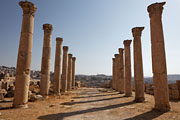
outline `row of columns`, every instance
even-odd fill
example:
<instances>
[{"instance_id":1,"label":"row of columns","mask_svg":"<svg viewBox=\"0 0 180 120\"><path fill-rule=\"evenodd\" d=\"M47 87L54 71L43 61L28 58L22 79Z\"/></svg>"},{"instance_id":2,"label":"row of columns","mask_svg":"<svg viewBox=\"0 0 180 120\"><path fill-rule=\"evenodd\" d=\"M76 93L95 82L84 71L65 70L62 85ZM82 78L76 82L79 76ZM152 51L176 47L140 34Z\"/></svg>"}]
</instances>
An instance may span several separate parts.
<instances>
[{"instance_id":1,"label":"row of columns","mask_svg":"<svg viewBox=\"0 0 180 120\"><path fill-rule=\"evenodd\" d=\"M26 1L22 1L18 4L22 7L23 11L23 20L22 24L20 41L18 55L16 71L16 76L15 93L14 97L13 106L17 108L20 107L26 108L27 107L28 99L28 94L30 77L31 67L32 45L33 38L34 18L35 13L37 9L35 5L33 3ZM58 37L57 39L56 37L56 51L55 55L54 76L54 80L53 85L54 94L59 95L61 91L64 92L71 90L76 87L75 86L75 64L76 58L71 56L73 55L72 54L68 54L68 46L64 46L63 49L62 77L61 74L61 57L62 45L63 39ZM42 58L41 70L40 89L40 93L44 98L48 97L50 84L50 72L51 52L51 48L52 34L53 26L50 24L45 24L43 25L44 35L43 47Z\"/></svg>"},{"instance_id":2,"label":"row of columns","mask_svg":"<svg viewBox=\"0 0 180 120\"><path fill-rule=\"evenodd\" d=\"M165 50L164 39L162 23L162 18L163 6L165 5L165 1L161 3L155 3L150 5L147 9L149 13L150 20L151 38L151 43L152 61L152 65L154 89L155 108L156 110L165 111L169 111L170 109L169 100L168 87L167 74L166 61ZM119 48L119 54L115 54L115 58L111 59L113 60L112 77L111 87L116 90L121 94L125 92L125 96L130 97L128 96L132 96L132 91L131 78L132 80L131 71L131 53L130 47L132 40L124 40L124 50L123 48ZM142 32L144 29L144 27L134 27L136 28L132 28L133 41L134 63L134 73L135 93L135 97L134 101L137 102L144 102L145 99L144 94L144 83L143 66L142 53L141 40L141 36Z\"/></svg>"}]
</instances>

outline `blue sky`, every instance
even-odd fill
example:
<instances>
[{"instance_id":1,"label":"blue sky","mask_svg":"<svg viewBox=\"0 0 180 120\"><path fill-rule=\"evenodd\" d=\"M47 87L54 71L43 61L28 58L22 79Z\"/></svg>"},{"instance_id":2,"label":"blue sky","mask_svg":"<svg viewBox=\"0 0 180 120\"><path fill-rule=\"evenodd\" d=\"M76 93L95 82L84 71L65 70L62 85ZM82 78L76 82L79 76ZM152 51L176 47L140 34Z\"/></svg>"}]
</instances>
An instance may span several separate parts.
<instances>
[{"instance_id":1,"label":"blue sky","mask_svg":"<svg viewBox=\"0 0 180 120\"><path fill-rule=\"evenodd\" d=\"M62 37L64 40L63 45L69 46L69 53L73 53L73 55L77 57L76 64L76 74L104 74L111 75L112 67L112 58L116 52L118 54L118 48L123 47L123 40L132 39L131 29L134 27L144 26L145 28L142 34L142 44L143 56L144 76L152 76L151 48L150 35L150 27L149 18L147 10L147 6L155 2L162 2L159 0L90 0L29 0L37 6L37 11L35 15L32 61L31 68L35 70L40 70L41 66L41 62L43 42L43 34L42 25L46 23L52 24L54 28L52 34L51 68L52 72L54 69L55 47L56 43L56 37ZM1 28L0 31L0 57L1 55L0 65L12 66L16 66L17 58L22 19L22 10L18 4L19 0L1 0L0 9L1 20L0 24ZM179 36L180 18L179 14L180 8L180 0L166 0L166 5L164 6L163 17L162 16L164 31L168 74L180 74L180 43ZM133 46L131 43L132 73L133 75Z\"/></svg>"}]
</instances>

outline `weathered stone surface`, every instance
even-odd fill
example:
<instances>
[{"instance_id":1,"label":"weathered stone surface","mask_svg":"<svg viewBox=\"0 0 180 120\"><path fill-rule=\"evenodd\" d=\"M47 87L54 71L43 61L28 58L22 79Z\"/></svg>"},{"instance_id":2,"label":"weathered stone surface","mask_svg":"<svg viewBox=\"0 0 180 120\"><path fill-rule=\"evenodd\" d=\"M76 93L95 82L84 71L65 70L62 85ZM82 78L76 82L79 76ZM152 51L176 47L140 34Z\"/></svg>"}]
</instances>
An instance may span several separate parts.
<instances>
[{"instance_id":1,"label":"weathered stone surface","mask_svg":"<svg viewBox=\"0 0 180 120\"><path fill-rule=\"evenodd\" d=\"M41 69L41 73L40 88L40 94L45 97L48 96L50 83L50 62L51 52L51 48L52 32L53 28L51 24L44 24L43 26L44 34L43 49L42 60Z\"/></svg>"},{"instance_id":2,"label":"weathered stone surface","mask_svg":"<svg viewBox=\"0 0 180 120\"><path fill-rule=\"evenodd\" d=\"M68 54L68 71L67 75L68 73L67 78L67 89L69 92L72 88L72 54Z\"/></svg>"},{"instance_id":3,"label":"weathered stone surface","mask_svg":"<svg viewBox=\"0 0 180 120\"><path fill-rule=\"evenodd\" d=\"M53 86L54 94L59 95L60 95L60 88L61 74L61 57L62 45L63 39L61 38L56 38L56 51L55 58L54 73L54 79Z\"/></svg>"},{"instance_id":4,"label":"weathered stone surface","mask_svg":"<svg viewBox=\"0 0 180 120\"><path fill-rule=\"evenodd\" d=\"M147 9L149 13L150 20L151 36L151 40L152 58L153 78L154 86L154 92L155 104L155 108L156 110L165 111L170 111L169 98L168 84L167 77L166 59L165 50L164 39L162 23L162 17L163 7L165 4L165 2L161 2L163 3L155 3L150 5Z\"/></svg>"},{"instance_id":5,"label":"weathered stone surface","mask_svg":"<svg viewBox=\"0 0 180 120\"><path fill-rule=\"evenodd\" d=\"M67 69L68 69L67 67L68 63L67 62L68 58L67 60L68 50L68 46L64 46L63 49L63 57L62 70L62 74L61 87L62 92L66 92L67 88Z\"/></svg>"},{"instance_id":6,"label":"weathered stone surface","mask_svg":"<svg viewBox=\"0 0 180 120\"><path fill-rule=\"evenodd\" d=\"M124 44L125 54L125 96L128 97L132 96L132 92L131 79L132 78L131 71L131 58L130 45L132 41L133 40L124 40Z\"/></svg>"},{"instance_id":7,"label":"weathered stone surface","mask_svg":"<svg viewBox=\"0 0 180 120\"><path fill-rule=\"evenodd\" d=\"M17 61L16 74L15 94L14 97L13 106L17 108L20 107L27 107L28 97L28 93L30 76L30 72L32 48L33 33L34 25L34 15L36 11L37 8L36 7L33 3L26 1L22 1L18 4L22 7L23 11L23 20L21 30L20 45L19 43L18 57Z\"/></svg>"},{"instance_id":8,"label":"weathered stone surface","mask_svg":"<svg viewBox=\"0 0 180 120\"><path fill-rule=\"evenodd\" d=\"M123 48L119 48L119 57L120 61L119 66L120 64L119 68L120 67L119 77L120 83L120 89L119 87L120 94L123 94L125 91L125 85L124 72L124 49Z\"/></svg>"},{"instance_id":9,"label":"weathered stone surface","mask_svg":"<svg viewBox=\"0 0 180 120\"><path fill-rule=\"evenodd\" d=\"M72 57L72 87L74 90L75 86L75 67L76 57Z\"/></svg>"},{"instance_id":10,"label":"weathered stone surface","mask_svg":"<svg viewBox=\"0 0 180 120\"><path fill-rule=\"evenodd\" d=\"M145 98L144 97L144 81L143 66L142 55L141 40L141 36L142 32L144 29L144 27L136 27L132 29L132 33L134 38L133 42L134 54L134 74L135 90L135 102L144 102Z\"/></svg>"},{"instance_id":11,"label":"weathered stone surface","mask_svg":"<svg viewBox=\"0 0 180 120\"><path fill-rule=\"evenodd\" d=\"M115 58L112 58L112 65L113 63L112 68L112 89L115 89Z\"/></svg>"},{"instance_id":12,"label":"weathered stone surface","mask_svg":"<svg viewBox=\"0 0 180 120\"><path fill-rule=\"evenodd\" d=\"M119 54L115 54L115 76L116 74L115 79L115 90L118 91L120 90L120 82L119 78L120 68L119 63L120 65L119 58Z\"/></svg>"}]
</instances>

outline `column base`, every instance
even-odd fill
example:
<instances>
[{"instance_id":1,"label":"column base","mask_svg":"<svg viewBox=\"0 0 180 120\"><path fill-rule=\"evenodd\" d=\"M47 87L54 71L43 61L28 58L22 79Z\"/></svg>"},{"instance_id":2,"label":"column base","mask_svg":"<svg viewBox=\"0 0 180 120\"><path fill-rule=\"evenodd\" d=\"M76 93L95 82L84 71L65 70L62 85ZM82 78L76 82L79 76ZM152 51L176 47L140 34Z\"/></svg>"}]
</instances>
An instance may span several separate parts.
<instances>
[{"instance_id":1,"label":"column base","mask_svg":"<svg viewBox=\"0 0 180 120\"><path fill-rule=\"evenodd\" d=\"M27 109L28 107L29 109L28 104L20 105L14 105L13 103L13 108L22 108Z\"/></svg>"},{"instance_id":2,"label":"column base","mask_svg":"<svg viewBox=\"0 0 180 120\"><path fill-rule=\"evenodd\" d=\"M170 111L171 107L170 109L170 106L163 107L159 107L155 105L155 108L154 106L153 110L162 112L166 112Z\"/></svg>"},{"instance_id":3,"label":"column base","mask_svg":"<svg viewBox=\"0 0 180 120\"><path fill-rule=\"evenodd\" d=\"M142 97L137 98L137 96L134 100L134 102L139 103L145 102L145 99L146 98Z\"/></svg>"},{"instance_id":4,"label":"column base","mask_svg":"<svg viewBox=\"0 0 180 120\"><path fill-rule=\"evenodd\" d=\"M125 94L124 98L125 97L132 97L132 94Z\"/></svg>"},{"instance_id":5,"label":"column base","mask_svg":"<svg viewBox=\"0 0 180 120\"><path fill-rule=\"evenodd\" d=\"M119 92L119 94L124 94L124 92Z\"/></svg>"}]
</instances>

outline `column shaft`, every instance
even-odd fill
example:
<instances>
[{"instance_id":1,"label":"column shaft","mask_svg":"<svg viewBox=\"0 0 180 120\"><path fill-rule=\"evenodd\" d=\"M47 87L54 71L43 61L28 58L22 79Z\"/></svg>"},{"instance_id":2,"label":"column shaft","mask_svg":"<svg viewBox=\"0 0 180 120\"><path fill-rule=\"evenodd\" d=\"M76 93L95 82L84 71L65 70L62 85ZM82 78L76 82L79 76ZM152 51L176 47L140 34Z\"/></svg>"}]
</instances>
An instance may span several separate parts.
<instances>
[{"instance_id":1,"label":"column shaft","mask_svg":"<svg viewBox=\"0 0 180 120\"><path fill-rule=\"evenodd\" d=\"M54 93L58 95L60 95L60 88L61 74L61 57L62 45L63 39L61 38L56 38L56 51L55 58L54 73L54 80L53 84L54 88Z\"/></svg>"},{"instance_id":2,"label":"column shaft","mask_svg":"<svg viewBox=\"0 0 180 120\"><path fill-rule=\"evenodd\" d=\"M62 70L62 74L61 87L62 92L66 92L67 88L67 64L68 66L67 59L68 61L67 57L68 53L68 48L69 47L65 46L63 48L63 57Z\"/></svg>"},{"instance_id":3,"label":"column shaft","mask_svg":"<svg viewBox=\"0 0 180 120\"><path fill-rule=\"evenodd\" d=\"M72 60L72 86L74 90L75 88L75 67L76 57L73 57Z\"/></svg>"},{"instance_id":4,"label":"column shaft","mask_svg":"<svg viewBox=\"0 0 180 120\"><path fill-rule=\"evenodd\" d=\"M125 91L124 76L124 54L123 53L124 49L123 48L119 48L119 52L120 66L120 70L119 74L120 84L120 94L123 94Z\"/></svg>"},{"instance_id":5,"label":"column shaft","mask_svg":"<svg viewBox=\"0 0 180 120\"><path fill-rule=\"evenodd\" d=\"M155 109L163 111L167 111L170 110L169 99L168 83L167 76L166 59L165 50L164 39L162 23L162 19L163 5L166 3L164 2L162 3L156 3L149 6L148 5L148 10L150 19L151 37L151 41L152 59L153 76L154 84L154 89L155 105Z\"/></svg>"},{"instance_id":6,"label":"column shaft","mask_svg":"<svg viewBox=\"0 0 180 120\"><path fill-rule=\"evenodd\" d=\"M72 90L72 54L68 54L68 71L67 84L67 89L68 91Z\"/></svg>"},{"instance_id":7,"label":"column shaft","mask_svg":"<svg viewBox=\"0 0 180 120\"><path fill-rule=\"evenodd\" d=\"M132 78L131 73L131 60L130 45L132 40L125 40L124 42L125 56L125 96L128 96L126 97L132 96L132 92L131 79Z\"/></svg>"},{"instance_id":8,"label":"column shaft","mask_svg":"<svg viewBox=\"0 0 180 120\"><path fill-rule=\"evenodd\" d=\"M51 24L44 24L43 26L44 34L43 49L42 57L41 72L40 87L40 94L45 97L48 96L50 84L50 63L51 51L51 47L52 33L52 29L53 29Z\"/></svg>"},{"instance_id":9,"label":"column shaft","mask_svg":"<svg viewBox=\"0 0 180 120\"><path fill-rule=\"evenodd\" d=\"M21 32L20 41L19 46L17 63L16 72L16 78L15 91L13 105L15 107L27 107L28 98L29 84L31 68L31 64L32 48L33 35L34 23L34 15L37 8L36 7L33 3L26 1L24 1L19 2L20 7L21 6L23 10L23 18Z\"/></svg>"},{"instance_id":10,"label":"column shaft","mask_svg":"<svg viewBox=\"0 0 180 120\"><path fill-rule=\"evenodd\" d=\"M143 31L144 27L135 27L137 28L133 28L132 31L134 39L133 43L134 53L134 74L135 90L135 102L143 102L145 98L144 97L144 82L143 67L142 58L141 37L142 29Z\"/></svg>"}]
</instances>

